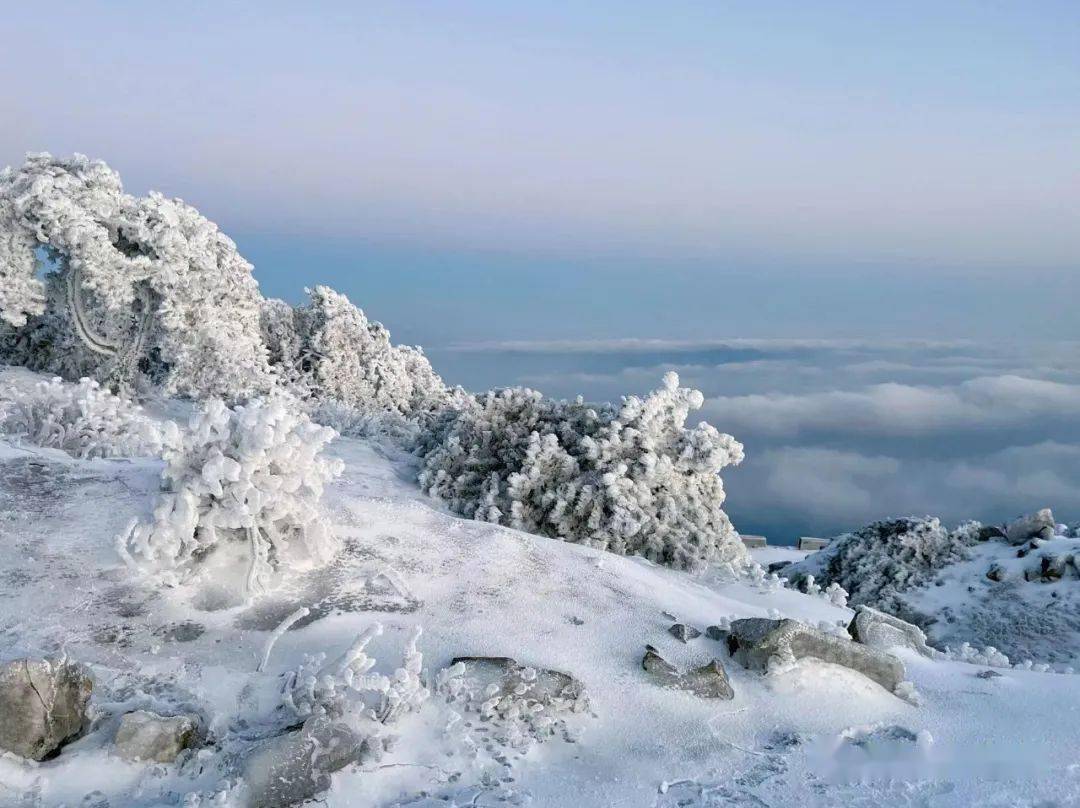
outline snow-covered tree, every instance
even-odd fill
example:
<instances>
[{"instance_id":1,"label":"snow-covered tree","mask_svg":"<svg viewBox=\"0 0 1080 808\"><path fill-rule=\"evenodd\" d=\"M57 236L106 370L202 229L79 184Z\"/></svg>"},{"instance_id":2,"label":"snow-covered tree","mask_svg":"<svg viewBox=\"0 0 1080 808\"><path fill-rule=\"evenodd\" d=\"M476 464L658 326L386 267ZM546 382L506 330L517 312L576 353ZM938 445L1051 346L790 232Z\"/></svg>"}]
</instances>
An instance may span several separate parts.
<instances>
[{"instance_id":1,"label":"snow-covered tree","mask_svg":"<svg viewBox=\"0 0 1080 808\"><path fill-rule=\"evenodd\" d=\"M169 392L198 397L217 395L234 399L269 390L273 383L260 330L260 297L250 264L239 255L233 242L189 204L154 193L140 198L124 193L119 176L104 163L78 155L66 160L33 153L20 169L0 172L0 321L6 360L74 378L85 375L121 387L146 376ZM37 278L45 256L51 267L44 282Z\"/></svg>"},{"instance_id":2,"label":"snow-covered tree","mask_svg":"<svg viewBox=\"0 0 1080 808\"><path fill-rule=\"evenodd\" d=\"M590 406L581 401L555 401L529 389L517 388L490 392L445 412L419 446L424 465L418 478L423 489L463 515L620 553L641 555L659 563L687 569L709 561L743 561L747 555L722 507L725 496L719 470L744 458L741 444L704 422L687 429L686 417L703 403L701 392L679 387L677 374L668 373L662 388L643 398L625 397L620 406Z\"/></svg>"},{"instance_id":3,"label":"snow-covered tree","mask_svg":"<svg viewBox=\"0 0 1080 808\"><path fill-rule=\"evenodd\" d=\"M286 382L305 391L306 395L324 402L331 401L367 413L394 413L408 418L429 413L446 402L449 392L419 348L392 345L388 330L378 322L371 321L343 295L325 286L317 286L309 291L310 303L287 312L278 301L268 301L263 313L263 329L275 369Z\"/></svg>"},{"instance_id":4,"label":"snow-covered tree","mask_svg":"<svg viewBox=\"0 0 1080 808\"><path fill-rule=\"evenodd\" d=\"M141 408L124 397L115 395L87 377L74 384L55 378L26 388L12 384L0 392L0 433L33 445L60 449L78 458L126 456L158 456L177 434L175 424L168 422L161 425L144 415Z\"/></svg>"},{"instance_id":5,"label":"snow-covered tree","mask_svg":"<svg viewBox=\"0 0 1080 808\"><path fill-rule=\"evenodd\" d=\"M334 436L334 431L311 422L291 399L275 397L232 408L213 398L194 414L182 439L164 453L167 465L162 475L165 490L149 523L133 525L120 541L120 551L130 562L164 573L184 573L224 541L246 542L250 547L250 567L246 586L252 595L264 590L274 567L282 563L327 560L336 547L320 506L324 484L341 472L341 463L321 456L323 448Z\"/></svg>"}]
</instances>

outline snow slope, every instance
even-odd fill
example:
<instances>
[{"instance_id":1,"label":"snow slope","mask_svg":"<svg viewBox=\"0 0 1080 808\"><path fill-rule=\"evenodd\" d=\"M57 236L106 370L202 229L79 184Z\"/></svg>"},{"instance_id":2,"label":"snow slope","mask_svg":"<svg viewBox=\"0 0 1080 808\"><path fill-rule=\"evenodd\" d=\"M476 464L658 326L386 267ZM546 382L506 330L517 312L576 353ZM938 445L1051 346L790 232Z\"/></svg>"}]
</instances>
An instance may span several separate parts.
<instances>
[{"instance_id":1,"label":"snow slope","mask_svg":"<svg viewBox=\"0 0 1080 808\"><path fill-rule=\"evenodd\" d=\"M62 652L93 667L95 722L84 736L41 765L0 756L0 806L72 806L231 805L239 793L235 765L254 741L280 729L280 675L315 650L337 655L373 620L386 627L369 647L384 674L395 669L412 625L424 626L420 643L427 679L459 655L505 656L573 674L587 686L592 712L570 718L577 741L551 740L505 763L471 746L481 728L464 726L437 695L397 727L401 741L379 764L340 771L319 804L330 806L444 806L527 804L539 806L900 805L1080 805L1080 676L1010 670L993 679L976 678L982 667L903 655L923 704L914 707L848 670L810 661L764 677L738 668L719 644L703 636L684 646L666 632L674 618L703 628L722 619L778 613L811 622L846 623L851 613L820 598L716 574L698 578L647 563L453 516L418 492L409 460L373 443L340 439L330 449L347 464L327 496L330 515L346 546L325 569L283 573L273 593L252 604L244 602L227 558L218 561L220 574L167 590L135 577L118 559L113 542L131 518L148 516L158 488L157 461L73 460L62 452L0 444L0 659ZM127 763L109 751L118 715L133 708L198 711L208 720L210 743L173 766ZM647 642L680 666L721 658L737 692L734 701L711 702L653 685L639 665ZM301 605L312 610L274 646L265 672L255 672L271 629Z\"/></svg>"}]
</instances>

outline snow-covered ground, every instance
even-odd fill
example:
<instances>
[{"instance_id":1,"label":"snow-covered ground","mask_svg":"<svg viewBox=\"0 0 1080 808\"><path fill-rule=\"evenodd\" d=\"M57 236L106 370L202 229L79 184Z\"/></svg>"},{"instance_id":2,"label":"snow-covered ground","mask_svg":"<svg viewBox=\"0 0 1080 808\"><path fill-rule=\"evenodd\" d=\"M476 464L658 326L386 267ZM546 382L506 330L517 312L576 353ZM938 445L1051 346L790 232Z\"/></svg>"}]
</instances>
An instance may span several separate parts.
<instances>
[{"instance_id":1,"label":"snow-covered ground","mask_svg":"<svg viewBox=\"0 0 1080 808\"><path fill-rule=\"evenodd\" d=\"M569 672L586 684L591 711L568 718L575 741L549 740L522 757L470 752L482 727L462 725L438 695L399 725L400 741L379 763L339 771L320 803L329 806L539 805L544 806L899 805L1080 805L1080 676L1009 670L992 679L977 678L981 667L900 652L922 701L915 707L849 670L811 661L764 677L731 662L720 644L703 636L684 645L666 632L674 619L703 628L726 618L780 614L810 622L846 623L852 612L790 590L681 573L636 560L454 517L418 494L409 461L368 442L340 439L331 448L347 467L328 495L328 507L346 547L325 569L283 574L273 594L248 604L235 585L211 578L165 590L138 579L119 560L113 542L131 518L148 516L159 485L157 461L76 461L61 452L1 444L0 463L0 637L3 658L64 653L91 666L96 681L92 727L54 759L35 765L8 755L0 758L0 805L96 805L228 804L239 791L234 767L247 748L279 722L281 676L312 652L340 653L375 620L386 629L369 647L385 674L398 665L410 628L419 624L426 677L461 655L511 656L524 663ZM119 714L134 708L197 711L210 727L208 745L174 765L124 762L110 750ZM726 666L736 693L733 701L711 701L657 686L640 667L646 642L681 667L718 657ZM312 610L275 645L265 672L255 672L269 632L300 605Z\"/></svg>"}]
</instances>

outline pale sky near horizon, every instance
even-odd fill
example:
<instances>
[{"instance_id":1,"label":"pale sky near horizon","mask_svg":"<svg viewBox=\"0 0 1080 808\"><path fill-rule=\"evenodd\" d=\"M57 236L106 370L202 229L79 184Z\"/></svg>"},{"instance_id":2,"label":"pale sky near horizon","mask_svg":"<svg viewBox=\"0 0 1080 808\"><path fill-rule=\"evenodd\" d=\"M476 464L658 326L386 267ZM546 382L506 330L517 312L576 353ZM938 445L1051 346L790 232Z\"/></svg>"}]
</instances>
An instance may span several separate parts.
<instances>
[{"instance_id":1,"label":"pale sky near horizon","mask_svg":"<svg viewBox=\"0 0 1080 808\"><path fill-rule=\"evenodd\" d=\"M410 340L551 339L541 302L571 337L893 336L989 336L1011 312L1031 337L1080 336L1073 300L1080 291L1080 5L1069 2L850 3L495 3L203 3L67 2L10 5L2 11L0 164L17 163L26 150L79 151L109 161L136 194L154 188L194 203L236 238L268 293L296 299L316 280L335 285Z\"/></svg>"}]
</instances>

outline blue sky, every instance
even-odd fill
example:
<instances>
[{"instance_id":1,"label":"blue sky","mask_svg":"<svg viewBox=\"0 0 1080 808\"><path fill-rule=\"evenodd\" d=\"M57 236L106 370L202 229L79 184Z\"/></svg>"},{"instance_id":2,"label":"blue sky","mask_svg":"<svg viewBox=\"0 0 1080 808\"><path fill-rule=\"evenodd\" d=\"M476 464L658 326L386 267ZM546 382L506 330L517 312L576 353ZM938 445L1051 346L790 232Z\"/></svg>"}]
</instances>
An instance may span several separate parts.
<instances>
[{"instance_id":1,"label":"blue sky","mask_svg":"<svg viewBox=\"0 0 1080 808\"><path fill-rule=\"evenodd\" d=\"M19 162L26 151L81 152L108 160L134 194L156 189L192 202L237 240L267 294L299 301L305 286L324 282L344 292L403 341L422 343L446 378L475 388L526 382L557 395L644 392L670 367L706 391L709 419L747 441L750 460L731 476L732 511L745 525L782 534L836 529L875 515L911 511L994 518L1056 497L1080 519L1075 462L1080 455L1076 368L1080 323L1080 5L1074 2L506 2L136 3L9 4L2 9L0 165ZM610 341L656 339L645 348Z\"/></svg>"}]
</instances>

